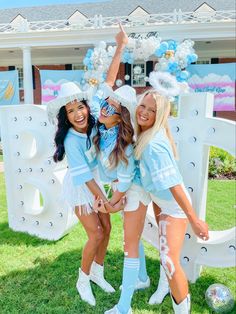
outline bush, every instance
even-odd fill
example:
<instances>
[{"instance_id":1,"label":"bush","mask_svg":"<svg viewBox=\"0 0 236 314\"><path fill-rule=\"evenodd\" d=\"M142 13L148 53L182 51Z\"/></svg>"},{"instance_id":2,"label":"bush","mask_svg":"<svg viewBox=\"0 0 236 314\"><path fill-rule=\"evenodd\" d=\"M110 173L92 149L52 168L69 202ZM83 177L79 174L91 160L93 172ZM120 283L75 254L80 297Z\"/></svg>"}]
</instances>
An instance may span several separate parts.
<instances>
[{"instance_id":1,"label":"bush","mask_svg":"<svg viewBox=\"0 0 236 314\"><path fill-rule=\"evenodd\" d=\"M209 170L209 177L212 178L217 178L221 177L234 178L236 177L236 167L235 158L231 155L225 151L219 148L213 147L210 148Z\"/></svg>"}]
</instances>

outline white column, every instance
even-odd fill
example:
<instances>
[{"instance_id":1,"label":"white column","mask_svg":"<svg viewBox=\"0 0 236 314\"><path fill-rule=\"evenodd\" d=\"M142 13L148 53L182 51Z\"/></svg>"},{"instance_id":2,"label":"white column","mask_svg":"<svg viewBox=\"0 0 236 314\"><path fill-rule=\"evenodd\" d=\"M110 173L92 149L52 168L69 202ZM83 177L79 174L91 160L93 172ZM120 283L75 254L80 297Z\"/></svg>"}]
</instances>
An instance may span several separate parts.
<instances>
[{"instance_id":1,"label":"white column","mask_svg":"<svg viewBox=\"0 0 236 314\"><path fill-rule=\"evenodd\" d=\"M23 66L24 84L24 100L25 104L32 104L34 103L33 90L33 82L32 69L31 52L31 48L29 47L24 47L22 48L23 54Z\"/></svg>"}]
</instances>

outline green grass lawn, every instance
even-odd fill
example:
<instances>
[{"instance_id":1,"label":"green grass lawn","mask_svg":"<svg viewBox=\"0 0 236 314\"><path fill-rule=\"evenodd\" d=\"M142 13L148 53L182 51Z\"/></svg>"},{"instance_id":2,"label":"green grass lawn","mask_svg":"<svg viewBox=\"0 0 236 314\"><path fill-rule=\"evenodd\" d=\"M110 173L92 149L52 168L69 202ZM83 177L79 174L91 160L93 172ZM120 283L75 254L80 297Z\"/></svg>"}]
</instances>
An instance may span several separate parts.
<instances>
[{"instance_id":1,"label":"green grass lawn","mask_svg":"<svg viewBox=\"0 0 236 314\"><path fill-rule=\"evenodd\" d=\"M4 161L3 160L3 156L4 155L0 154L0 162Z\"/></svg>"},{"instance_id":2,"label":"green grass lawn","mask_svg":"<svg viewBox=\"0 0 236 314\"><path fill-rule=\"evenodd\" d=\"M109 295L93 284L93 290L98 304L93 308L81 301L75 287L84 242L86 238L85 233L79 224L64 238L56 242L50 242L33 237L26 234L13 232L8 228L4 181L3 174L0 174L0 314L30 313L55 314L75 313L80 314L103 314L105 310L111 308L117 301L120 295L118 288L121 282L123 260L122 227L120 215L116 214L112 216L112 233L105 268L107 278L117 290L116 294ZM209 181L209 187L207 220L211 229L220 230L234 226L234 181ZM212 268L204 268L202 275L195 284L190 285L192 304L192 314L200 314L213 313L208 307L204 299L205 290L213 283L221 283L227 286L235 296L235 273L233 268L216 269ZM155 289L159 273L159 261L158 254L154 248L145 243L145 249L147 256L147 264L148 272L151 278L151 287L147 290L135 293L132 306L134 314L149 314L160 313L164 314L173 313L170 298L166 297L162 305L158 306L148 306L147 301Z\"/></svg>"}]
</instances>

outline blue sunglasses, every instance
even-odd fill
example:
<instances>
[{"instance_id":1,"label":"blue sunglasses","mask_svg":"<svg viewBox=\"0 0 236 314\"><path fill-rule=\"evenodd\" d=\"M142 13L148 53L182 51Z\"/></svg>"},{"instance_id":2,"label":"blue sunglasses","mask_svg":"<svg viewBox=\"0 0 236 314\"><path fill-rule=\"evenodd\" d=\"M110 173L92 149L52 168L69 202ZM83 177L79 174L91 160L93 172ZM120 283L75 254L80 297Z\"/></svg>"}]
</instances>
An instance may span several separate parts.
<instances>
[{"instance_id":1,"label":"blue sunglasses","mask_svg":"<svg viewBox=\"0 0 236 314\"><path fill-rule=\"evenodd\" d=\"M106 98L106 99L102 101L101 105L101 109L105 109L106 111L107 116L111 116L117 114L117 115L121 115L121 113L117 112L116 109L107 102L108 98Z\"/></svg>"}]
</instances>

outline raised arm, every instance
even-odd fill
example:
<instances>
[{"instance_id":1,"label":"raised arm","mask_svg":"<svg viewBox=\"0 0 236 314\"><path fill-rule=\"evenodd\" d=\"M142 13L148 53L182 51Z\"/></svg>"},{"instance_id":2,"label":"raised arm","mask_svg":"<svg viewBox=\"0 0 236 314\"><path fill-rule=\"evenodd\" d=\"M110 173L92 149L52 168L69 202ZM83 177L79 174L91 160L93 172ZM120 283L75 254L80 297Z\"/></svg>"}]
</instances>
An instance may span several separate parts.
<instances>
[{"instance_id":1,"label":"raised arm","mask_svg":"<svg viewBox=\"0 0 236 314\"><path fill-rule=\"evenodd\" d=\"M121 24L119 24L120 31L119 32L115 37L117 45L116 50L109 68L108 71L107 75L106 82L110 87L113 87L118 73L121 59L122 53L125 47L128 42L128 37L123 28Z\"/></svg>"}]
</instances>

